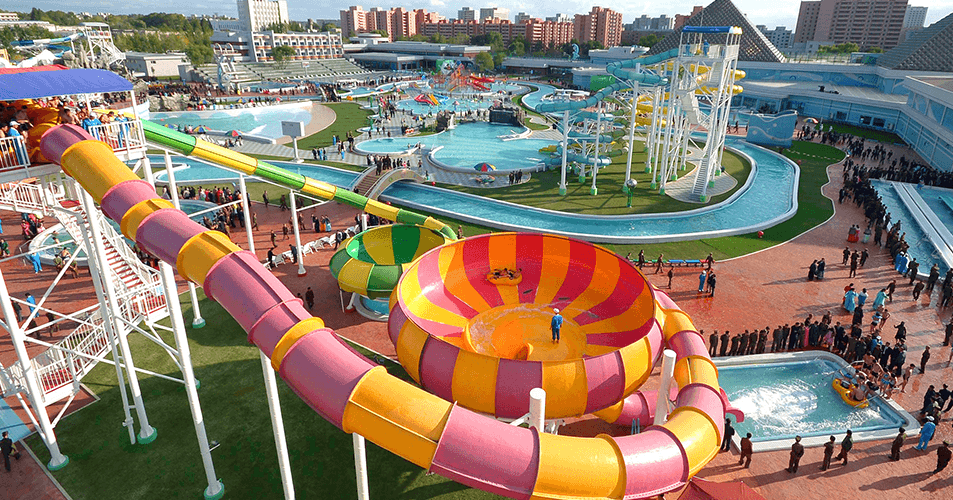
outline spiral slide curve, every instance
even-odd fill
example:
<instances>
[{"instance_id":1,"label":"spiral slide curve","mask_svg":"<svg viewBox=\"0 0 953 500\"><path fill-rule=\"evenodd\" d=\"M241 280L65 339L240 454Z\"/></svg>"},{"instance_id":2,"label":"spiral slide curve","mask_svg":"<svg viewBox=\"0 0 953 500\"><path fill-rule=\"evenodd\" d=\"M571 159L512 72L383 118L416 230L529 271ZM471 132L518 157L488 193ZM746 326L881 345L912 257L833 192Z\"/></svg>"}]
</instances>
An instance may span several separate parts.
<instances>
[{"instance_id":1,"label":"spiral slide curve","mask_svg":"<svg viewBox=\"0 0 953 500\"><path fill-rule=\"evenodd\" d=\"M221 233L201 227L156 194L154 189L118 160L106 144L96 141L78 127L66 125L50 130L40 143L46 157L58 163L89 192L109 218L119 222L123 233L148 251L176 267L180 274L203 288L208 297L220 303L248 333L249 339L272 359L273 366L293 390L319 414L348 433L356 432L413 463L466 485L518 499L645 498L681 487L716 455L721 439L726 404L719 390L716 369L688 316L658 290L651 290L657 304L653 331L661 331L665 344L677 353L675 380L679 387L675 408L666 423L633 436L581 438L551 435L498 422L446 401L394 377L348 347L321 319L310 316L296 297L257 261L256 255L240 249ZM660 346L656 344L649 359L657 359Z\"/></svg>"}]
</instances>

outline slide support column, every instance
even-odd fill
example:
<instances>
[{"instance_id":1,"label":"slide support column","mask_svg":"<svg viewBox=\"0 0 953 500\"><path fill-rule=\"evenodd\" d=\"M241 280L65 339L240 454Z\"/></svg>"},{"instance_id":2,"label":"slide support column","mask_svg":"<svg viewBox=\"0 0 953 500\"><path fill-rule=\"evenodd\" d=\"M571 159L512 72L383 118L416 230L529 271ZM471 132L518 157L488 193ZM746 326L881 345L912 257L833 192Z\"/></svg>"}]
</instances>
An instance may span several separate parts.
<instances>
[{"instance_id":1,"label":"slide support column","mask_svg":"<svg viewBox=\"0 0 953 500\"><path fill-rule=\"evenodd\" d=\"M654 425L661 425L666 422L669 411L669 393L671 384L673 379L676 357L676 353L669 349L663 351L663 362L661 370L661 383L657 395L656 411L654 418Z\"/></svg>"},{"instance_id":2,"label":"slide support column","mask_svg":"<svg viewBox=\"0 0 953 500\"><path fill-rule=\"evenodd\" d=\"M545 432L545 417L546 393L544 389L540 388L535 388L530 391L530 420L529 425L536 428L540 432Z\"/></svg>"},{"instance_id":3,"label":"slide support column","mask_svg":"<svg viewBox=\"0 0 953 500\"><path fill-rule=\"evenodd\" d=\"M633 151L635 123L638 97L638 82L632 82L632 104L628 142L628 148L625 180L623 183L624 189L627 193L629 189L624 183L631 178L631 168Z\"/></svg>"},{"instance_id":4,"label":"slide support column","mask_svg":"<svg viewBox=\"0 0 953 500\"><path fill-rule=\"evenodd\" d=\"M245 174L239 174L239 186L241 190L242 196L243 218L245 225L248 249L252 254L256 253L254 241L250 209L252 208L248 199L245 178Z\"/></svg>"},{"instance_id":5,"label":"slide support column","mask_svg":"<svg viewBox=\"0 0 953 500\"><path fill-rule=\"evenodd\" d=\"M47 466L49 470L54 471L61 469L69 463L69 459L60 452L54 431L48 414L43 404L43 394L25 346L23 331L17 320L2 272L0 272L0 307L13 345L22 369L27 386L27 395L38 421L40 429L40 435L51 454L51 459Z\"/></svg>"},{"instance_id":6,"label":"slide support column","mask_svg":"<svg viewBox=\"0 0 953 500\"><path fill-rule=\"evenodd\" d=\"M559 190L559 195L566 195L567 193L566 181L567 159L568 140L569 128L569 111L565 110L563 113L563 130L562 151L561 172Z\"/></svg>"},{"instance_id":7,"label":"slide support column","mask_svg":"<svg viewBox=\"0 0 953 500\"><path fill-rule=\"evenodd\" d=\"M353 440L355 465L357 486L358 500L369 500L369 492L367 472L366 455L365 441L364 437L356 433L352 434Z\"/></svg>"},{"instance_id":8,"label":"slide support column","mask_svg":"<svg viewBox=\"0 0 953 500\"><path fill-rule=\"evenodd\" d=\"M292 224L294 235L295 246L298 264L298 277L302 277L306 276L307 272L304 266L299 224L298 219L299 215L296 205L296 196L294 191L290 189L290 206L292 214Z\"/></svg>"},{"instance_id":9,"label":"slide support column","mask_svg":"<svg viewBox=\"0 0 953 500\"><path fill-rule=\"evenodd\" d=\"M190 350L174 275L171 266L165 262L160 262L160 274L172 325L172 328L181 366L187 397L204 469L208 485L204 492L204 497L209 500L222 498L224 494L224 485L216 476L206 431L190 354Z\"/></svg>"},{"instance_id":10,"label":"slide support column","mask_svg":"<svg viewBox=\"0 0 953 500\"><path fill-rule=\"evenodd\" d=\"M275 375L270 359L263 352L259 351L266 391L266 397L270 413L279 464L279 468L285 500L293 500L295 496L294 486L291 471L286 438L283 425L283 421Z\"/></svg>"},{"instance_id":11,"label":"slide support column","mask_svg":"<svg viewBox=\"0 0 953 500\"><path fill-rule=\"evenodd\" d=\"M596 195L598 192L596 184L597 175L599 168L599 155L600 143L601 127L602 101L599 101L597 108L597 113L595 137L595 146L592 177L592 183L590 191L590 195Z\"/></svg>"},{"instance_id":12,"label":"slide support column","mask_svg":"<svg viewBox=\"0 0 953 500\"><path fill-rule=\"evenodd\" d=\"M168 150L164 150L164 159L169 186L173 203L176 209L180 209L177 187L170 154ZM206 322L202 316L197 295L196 286L189 280L188 285L193 311L193 316L192 327L196 329L204 327Z\"/></svg>"}]
</instances>

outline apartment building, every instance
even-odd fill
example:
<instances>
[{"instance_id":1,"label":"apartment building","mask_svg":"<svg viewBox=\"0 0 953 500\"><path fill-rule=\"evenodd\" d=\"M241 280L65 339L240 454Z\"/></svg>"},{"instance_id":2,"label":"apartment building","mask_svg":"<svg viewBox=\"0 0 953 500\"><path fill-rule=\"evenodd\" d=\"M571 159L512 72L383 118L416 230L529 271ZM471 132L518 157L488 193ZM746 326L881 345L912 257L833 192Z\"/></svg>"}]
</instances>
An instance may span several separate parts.
<instances>
[{"instance_id":1,"label":"apartment building","mask_svg":"<svg viewBox=\"0 0 953 500\"><path fill-rule=\"evenodd\" d=\"M801 2L794 40L796 44L814 42L829 44L855 43L863 49L878 47L887 50L899 44L901 40L901 32L907 11L907 0L811 0Z\"/></svg>"},{"instance_id":2,"label":"apartment building","mask_svg":"<svg viewBox=\"0 0 953 500\"><path fill-rule=\"evenodd\" d=\"M574 38L581 42L597 41L605 47L618 46L621 42L622 30L622 14L611 9L594 6L588 14L576 14L574 20L575 27Z\"/></svg>"},{"instance_id":3,"label":"apartment building","mask_svg":"<svg viewBox=\"0 0 953 500\"><path fill-rule=\"evenodd\" d=\"M402 7L387 9L375 7L366 12L361 6L352 6L345 10L341 10L340 14L342 33L346 36L362 33L378 31L386 31L389 41L402 37L411 37L421 33L423 24L437 22L443 18L439 14L421 9L408 10Z\"/></svg>"}]
</instances>

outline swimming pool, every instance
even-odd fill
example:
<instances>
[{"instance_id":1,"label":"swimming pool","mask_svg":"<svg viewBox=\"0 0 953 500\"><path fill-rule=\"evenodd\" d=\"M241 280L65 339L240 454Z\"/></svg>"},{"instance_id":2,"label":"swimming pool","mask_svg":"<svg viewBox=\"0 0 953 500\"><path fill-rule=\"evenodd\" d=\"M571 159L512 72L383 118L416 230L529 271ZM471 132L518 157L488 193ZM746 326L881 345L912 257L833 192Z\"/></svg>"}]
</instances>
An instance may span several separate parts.
<instances>
[{"instance_id":1,"label":"swimming pool","mask_svg":"<svg viewBox=\"0 0 953 500\"><path fill-rule=\"evenodd\" d=\"M442 148L433 154L435 159L451 167L467 169L484 162L494 165L499 170L512 170L533 168L548 155L538 152L541 148L557 144L555 141L536 139L520 139L504 141L497 137L521 132L526 129L517 126L476 122L459 124L456 128L438 134L416 138L412 137L373 139L356 144L356 148L363 153L380 154L397 154L408 149L408 146L419 143L428 148Z\"/></svg>"},{"instance_id":2,"label":"swimming pool","mask_svg":"<svg viewBox=\"0 0 953 500\"><path fill-rule=\"evenodd\" d=\"M953 189L941 188L926 186L919 189L920 195L929 207L939 218L947 229L953 232Z\"/></svg>"},{"instance_id":3,"label":"swimming pool","mask_svg":"<svg viewBox=\"0 0 953 500\"><path fill-rule=\"evenodd\" d=\"M933 263L940 263L941 278L949 268L935 245L919 225L895 189L889 182L878 180L870 180L872 185L880 196L887 210L891 215L891 225L897 221L901 221L902 232L906 232L905 241L910 245L908 253L920 263L919 274L927 274ZM946 222L947 227L953 226L953 209L946 206L943 199L938 200L936 195L931 195L933 191L927 192L925 188L920 194L930 209L934 210L940 220ZM945 198L949 198L953 203L953 196L949 195L949 190L936 190L945 192Z\"/></svg>"},{"instance_id":4,"label":"swimming pool","mask_svg":"<svg viewBox=\"0 0 953 500\"><path fill-rule=\"evenodd\" d=\"M895 436L898 427L905 426L908 433L915 433L918 426L914 418L895 403L874 397L867 409L848 406L831 386L832 378L848 364L835 355L822 351L800 353L774 354L717 359L719 382L733 406L742 410L745 415L744 421L733 424L737 432L735 439L739 441L747 432L751 432L756 451L789 448L796 434L802 436L804 446L818 446L827 441L830 435L838 436L840 440L847 429L851 430L855 441L882 439Z\"/></svg>"},{"instance_id":5,"label":"swimming pool","mask_svg":"<svg viewBox=\"0 0 953 500\"><path fill-rule=\"evenodd\" d=\"M281 121L302 121L307 125L311 120L311 101L259 107L208 111L160 112L151 113L151 121L164 125L171 125L181 127L188 125L193 127L204 126L212 130L227 132L235 129L246 134L276 139L284 136L281 129Z\"/></svg>"},{"instance_id":6,"label":"swimming pool","mask_svg":"<svg viewBox=\"0 0 953 500\"><path fill-rule=\"evenodd\" d=\"M446 96L438 98L439 105L434 105L418 102L413 99L405 99L401 100L396 103L396 108L405 111L409 111L416 115L425 115L442 111L450 111L459 112L488 109L495 99L491 97L477 99L458 97Z\"/></svg>"},{"instance_id":7,"label":"swimming pool","mask_svg":"<svg viewBox=\"0 0 953 500\"><path fill-rule=\"evenodd\" d=\"M688 240L748 233L774 225L793 216L797 209L798 167L780 155L737 139L726 141L732 149L750 158L754 166L745 186L727 200L716 205L678 213L622 216L581 215L523 206L439 188L409 183L396 183L386 189L380 198L410 207L500 229L542 231L571 236L595 242L630 244Z\"/></svg>"}]
</instances>

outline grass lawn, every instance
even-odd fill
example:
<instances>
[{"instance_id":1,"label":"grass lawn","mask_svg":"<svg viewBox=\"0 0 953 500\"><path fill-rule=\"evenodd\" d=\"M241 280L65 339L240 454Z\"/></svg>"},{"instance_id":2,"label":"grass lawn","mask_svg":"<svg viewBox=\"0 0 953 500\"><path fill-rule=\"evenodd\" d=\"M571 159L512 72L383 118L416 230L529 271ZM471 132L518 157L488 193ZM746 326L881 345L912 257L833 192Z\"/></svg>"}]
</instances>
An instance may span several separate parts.
<instances>
[{"instance_id":1,"label":"grass lawn","mask_svg":"<svg viewBox=\"0 0 953 500\"><path fill-rule=\"evenodd\" d=\"M114 500L176 498L201 498L206 484L184 388L180 383L139 375L149 421L159 431L156 441L146 446L130 445L127 431L121 426L123 415L114 367L102 363L82 380L101 400L62 420L55 430L62 450L70 459L70 465L53 474L74 499ZM200 306L208 326L188 333L208 437L222 444L212 452L216 473L226 487L226 498L259 499L281 498L282 491L258 351L248 343L246 335L217 303L203 299ZM334 500L357 498L351 437L321 418L279 380L278 384L297 498ZM427 476L422 469L368 442L367 456L372 499L491 499L499 497L463 486L436 475ZM138 366L175 377L181 375L166 353L140 334L128 337ZM36 434L25 440L45 464L50 456ZM181 297L185 318L191 318L191 307L187 296ZM400 366L388 363L390 372L406 378ZM162 335L172 345L171 334Z\"/></svg>"},{"instance_id":2,"label":"grass lawn","mask_svg":"<svg viewBox=\"0 0 953 500\"><path fill-rule=\"evenodd\" d=\"M551 127L544 125L533 122L530 117L525 117L523 121L524 126L525 126L531 130L547 130Z\"/></svg>"},{"instance_id":3,"label":"grass lawn","mask_svg":"<svg viewBox=\"0 0 953 500\"><path fill-rule=\"evenodd\" d=\"M833 215L833 202L821 194L821 187L828 182L826 168L831 164L841 161L845 155L839 150L829 146L812 143L795 141L792 147L784 152L785 156L802 163L798 196L798 212L791 219L766 230L763 238L758 238L756 234L744 235L679 242L661 243L645 245L626 245L606 244L605 246L622 255L629 253L637 255L639 250L644 250L648 258L654 259L660 253L664 253L665 258L702 259L711 251L715 259L720 260L741 256L785 242L825 221ZM439 219L449 224L456 231L459 225L467 237L496 231L490 228L435 215ZM542 205L547 209L556 204ZM661 210L648 210L644 213L656 212ZM598 200L601 196L588 198ZM487 190L475 194L485 194Z\"/></svg>"},{"instance_id":4,"label":"grass lawn","mask_svg":"<svg viewBox=\"0 0 953 500\"><path fill-rule=\"evenodd\" d=\"M367 117L373 113L369 110L363 109L359 103L351 102L341 102L337 103L321 103L333 109L336 116L334 123L319 132L298 140L298 149L320 148L332 145L332 136L336 135L340 138L344 139L349 131L353 136L357 129L368 125Z\"/></svg>"},{"instance_id":5,"label":"grass lawn","mask_svg":"<svg viewBox=\"0 0 953 500\"><path fill-rule=\"evenodd\" d=\"M856 126L841 124L824 124L832 127L836 131L842 133L848 133L858 137L864 137L868 139L890 144L901 143L905 143L898 135L890 132L868 129Z\"/></svg>"},{"instance_id":6,"label":"grass lawn","mask_svg":"<svg viewBox=\"0 0 953 500\"><path fill-rule=\"evenodd\" d=\"M525 205L572 213L612 215L673 212L695 209L703 206L681 202L667 196L663 196L651 190L651 174L645 173L644 168L647 154L641 152L642 143L636 141L632 164L632 177L638 182L630 209L627 205L627 195L621 191L625 178L626 153L615 156L611 164L601 169L597 177L598 196L590 195L591 178L580 184L578 177L567 172L567 195L559 196L558 189L560 174L559 169L533 173L530 180L520 185L497 189L486 189L458 186L443 186L455 190ZM727 193L712 197L713 202L719 202L727 198L744 183L750 173L750 164L739 156L726 152L724 162L727 172L738 180L738 186ZM679 175L686 175L690 171L684 170Z\"/></svg>"}]
</instances>

